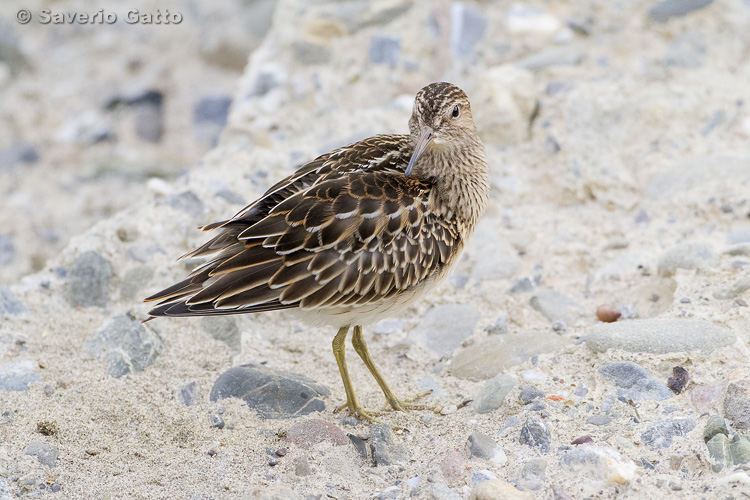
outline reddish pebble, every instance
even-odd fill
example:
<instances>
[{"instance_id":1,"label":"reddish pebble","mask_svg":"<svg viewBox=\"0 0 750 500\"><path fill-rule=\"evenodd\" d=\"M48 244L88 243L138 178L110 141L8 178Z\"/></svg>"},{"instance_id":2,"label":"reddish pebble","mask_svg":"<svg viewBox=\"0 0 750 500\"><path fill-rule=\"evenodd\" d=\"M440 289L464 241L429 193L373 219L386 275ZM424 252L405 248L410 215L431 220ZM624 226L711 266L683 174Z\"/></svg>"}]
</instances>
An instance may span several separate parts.
<instances>
[{"instance_id":1,"label":"reddish pebble","mask_svg":"<svg viewBox=\"0 0 750 500\"><path fill-rule=\"evenodd\" d=\"M596 311L596 315L598 320L603 322L608 323L616 322L621 316L621 312L609 306L599 306Z\"/></svg>"},{"instance_id":2,"label":"reddish pebble","mask_svg":"<svg viewBox=\"0 0 750 500\"><path fill-rule=\"evenodd\" d=\"M553 401L559 401L564 400L564 397L557 395L551 395L546 398Z\"/></svg>"},{"instance_id":3,"label":"reddish pebble","mask_svg":"<svg viewBox=\"0 0 750 500\"><path fill-rule=\"evenodd\" d=\"M591 443L593 443L593 441L592 437L588 435L584 435L572 441L571 444L576 445Z\"/></svg>"},{"instance_id":4,"label":"reddish pebble","mask_svg":"<svg viewBox=\"0 0 750 500\"><path fill-rule=\"evenodd\" d=\"M449 484L459 482L463 477L466 470L467 456L464 451L455 450L447 454L444 459L440 462L439 467L444 477Z\"/></svg>"},{"instance_id":5,"label":"reddish pebble","mask_svg":"<svg viewBox=\"0 0 750 500\"><path fill-rule=\"evenodd\" d=\"M349 443L349 439L344 432L335 425L322 420L309 420L293 425L287 432L287 438L292 442L302 448L306 449L315 444L325 441L329 441L336 445L345 445Z\"/></svg>"}]
</instances>

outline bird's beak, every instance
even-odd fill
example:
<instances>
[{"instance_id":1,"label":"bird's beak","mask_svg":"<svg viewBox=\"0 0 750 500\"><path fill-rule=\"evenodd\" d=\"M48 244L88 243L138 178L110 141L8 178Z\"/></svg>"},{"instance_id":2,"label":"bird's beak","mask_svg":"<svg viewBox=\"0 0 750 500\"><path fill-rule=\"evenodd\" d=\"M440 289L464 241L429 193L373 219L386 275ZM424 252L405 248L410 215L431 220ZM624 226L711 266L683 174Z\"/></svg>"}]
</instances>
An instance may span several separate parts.
<instances>
[{"instance_id":1,"label":"bird's beak","mask_svg":"<svg viewBox=\"0 0 750 500\"><path fill-rule=\"evenodd\" d=\"M424 127L421 132L420 137L416 144L414 152L406 169L405 174L407 176L411 175L413 169L420 157L432 142L434 138L434 132L432 128L428 127Z\"/></svg>"}]
</instances>

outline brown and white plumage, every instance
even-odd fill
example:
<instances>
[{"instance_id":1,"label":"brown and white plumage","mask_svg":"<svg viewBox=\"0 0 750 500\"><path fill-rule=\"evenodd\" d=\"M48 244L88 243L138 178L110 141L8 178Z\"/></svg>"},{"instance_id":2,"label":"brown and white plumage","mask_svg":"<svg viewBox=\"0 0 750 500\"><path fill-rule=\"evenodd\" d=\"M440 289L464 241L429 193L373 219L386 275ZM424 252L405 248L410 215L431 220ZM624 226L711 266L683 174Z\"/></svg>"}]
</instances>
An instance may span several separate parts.
<instances>
[{"instance_id":1,"label":"brown and white plumage","mask_svg":"<svg viewBox=\"0 0 750 500\"><path fill-rule=\"evenodd\" d=\"M462 89L447 83L434 83L422 89L416 97L408 135L383 135L372 137L322 155L270 188L263 196L230 219L205 226L203 231L219 231L216 236L184 257L209 257L208 261L193 271L189 277L145 300L162 302L148 313L153 316L196 316L245 313L295 308L308 320L340 327L368 324L405 306L444 277L456 261L487 203L489 184L484 149L476 133L468 100Z\"/></svg>"}]
</instances>

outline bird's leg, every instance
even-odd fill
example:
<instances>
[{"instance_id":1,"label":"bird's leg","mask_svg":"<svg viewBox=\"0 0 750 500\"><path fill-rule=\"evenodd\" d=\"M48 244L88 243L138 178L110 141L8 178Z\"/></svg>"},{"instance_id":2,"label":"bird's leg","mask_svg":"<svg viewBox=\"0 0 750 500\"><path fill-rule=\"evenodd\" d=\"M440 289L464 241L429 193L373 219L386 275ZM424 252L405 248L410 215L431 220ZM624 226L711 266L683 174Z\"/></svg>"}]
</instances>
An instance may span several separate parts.
<instances>
[{"instance_id":1,"label":"bird's leg","mask_svg":"<svg viewBox=\"0 0 750 500\"><path fill-rule=\"evenodd\" d=\"M353 388L346 363L345 355L346 339L350 326L345 326L340 328L332 343L333 352L337 362L344 386L347 399L346 404L337 408L334 412L338 412L344 408L348 408L351 414L356 417L369 422L375 421L366 411L362 409L358 401Z\"/></svg>"},{"instance_id":2,"label":"bird's leg","mask_svg":"<svg viewBox=\"0 0 750 500\"><path fill-rule=\"evenodd\" d=\"M354 326L352 340L352 344L355 350L361 358L385 395L388 404L396 411L404 411L410 409L424 409L427 407L400 400L390 388L382 376L372 360L362 333L362 326Z\"/></svg>"}]
</instances>

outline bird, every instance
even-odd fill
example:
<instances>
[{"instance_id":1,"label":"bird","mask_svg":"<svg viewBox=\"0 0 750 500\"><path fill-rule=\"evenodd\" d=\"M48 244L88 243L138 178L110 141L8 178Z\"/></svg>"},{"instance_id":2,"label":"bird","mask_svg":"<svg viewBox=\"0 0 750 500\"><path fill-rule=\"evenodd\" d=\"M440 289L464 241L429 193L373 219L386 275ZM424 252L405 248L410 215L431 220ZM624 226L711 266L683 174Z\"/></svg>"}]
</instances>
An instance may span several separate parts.
<instances>
[{"instance_id":1,"label":"bird","mask_svg":"<svg viewBox=\"0 0 750 500\"><path fill-rule=\"evenodd\" d=\"M217 231L215 237L180 258L207 258L187 278L145 299L159 303L149 311L150 317L187 317L251 313L289 309L310 325L338 328L331 345L345 389L346 403L340 406L358 419L373 422L373 413L361 407L352 385L345 357L345 343L351 329L353 347L379 386L393 411L423 408L396 395L373 362L362 329L409 306L451 273L488 203L490 186L486 151L477 131L467 94L455 84L437 81L422 88L416 95L408 124L409 134L376 135L320 155L268 189L266 193L230 218L201 227L204 232Z\"/></svg>"}]
</instances>

